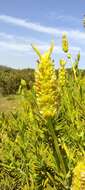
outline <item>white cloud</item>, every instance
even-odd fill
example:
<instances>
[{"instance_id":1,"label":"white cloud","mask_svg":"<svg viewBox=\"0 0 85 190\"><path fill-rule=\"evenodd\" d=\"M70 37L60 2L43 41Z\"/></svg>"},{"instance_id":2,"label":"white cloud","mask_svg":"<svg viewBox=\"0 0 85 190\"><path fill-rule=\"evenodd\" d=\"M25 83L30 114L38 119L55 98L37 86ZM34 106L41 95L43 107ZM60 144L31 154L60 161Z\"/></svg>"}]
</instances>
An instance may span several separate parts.
<instances>
[{"instance_id":1,"label":"white cloud","mask_svg":"<svg viewBox=\"0 0 85 190\"><path fill-rule=\"evenodd\" d=\"M59 36L63 34L64 33L65 33L71 38L81 40L85 40L85 33L78 30L69 30L71 29L67 30L63 30L59 28L55 27L50 27L39 24L34 22L30 22L24 19L22 19L18 18L5 15L0 15L0 21L14 25L26 28L27 29L28 29L38 32L45 33L53 35L57 35Z\"/></svg>"},{"instance_id":2,"label":"white cloud","mask_svg":"<svg viewBox=\"0 0 85 190\"><path fill-rule=\"evenodd\" d=\"M8 51L9 50L13 52L22 53L20 54L24 53L28 54L28 53L32 54L30 53L34 54L34 52L31 46L31 44L28 44L22 41L21 42L17 40L18 41L10 40L9 43L5 40L0 40L0 50L3 51L1 50L5 51L3 50L7 51L6 50ZM48 50L50 45L48 43L44 42L43 43L41 42L39 43L36 44L36 45L39 49L41 52L47 51ZM70 51L75 53L80 51L81 52L84 54L84 53L81 48L75 46L74 48L74 46L72 47L71 45L70 50ZM54 52L53 50L54 55L55 53L59 54L57 53L61 54L62 52L62 47L58 45L54 47Z\"/></svg>"},{"instance_id":3,"label":"white cloud","mask_svg":"<svg viewBox=\"0 0 85 190\"><path fill-rule=\"evenodd\" d=\"M17 68L22 68L29 67L34 68L37 57L36 53L34 51L31 46L31 42L35 42L37 47L40 49L41 53L42 53L48 49L50 45L51 44L45 41L44 42L36 39L30 39L29 37L17 36L12 35L7 33L0 33L0 63L4 65L6 65ZM57 64L59 60L59 57L63 56L62 52L62 48L59 44L59 43L55 45L53 53L53 57L56 58L57 62L57 63L54 64ZM81 48L75 45L75 46L70 45L70 50L74 56L76 55L79 50L83 58L80 59L83 60L85 56L85 53L82 47ZM83 61L82 62L83 64Z\"/></svg>"},{"instance_id":4,"label":"white cloud","mask_svg":"<svg viewBox=\"0 0 85 190\"><path fill-rule=\"evenodd\" d=\"M31 42L35 42L36 46L40 49L41 52L43 52L49 49L50 43L46 42L47 41L42 41L32 38L30 39L29 37L17 36L12 35L7 33L0 33L0 51L8 51L10 50L13 54L13 52L16 53L23 55L23 53L27 54L31 54L35 55L33 50L31 46ZM76 46L71 45L69 49L70 51L71 52L75 54L76 53L80 51L81 55L83 55L84 57L85 53L82 47ZM59 43L55 45L53 53L56 54L61 54L62 52L62 48L59 44Z\"/></svg>"},{"instance_id":5,"label":"white cloud","mask_svg":"<svg viewBox=\"0 0 85 190\"><path fill-rule=\"evenodd\" d=\"M10 50L19 52L23 53L21 52L27 52L31 50L30 46L28 45L26 45L24 44L11 42L9 43L5 41L0 41L0 47L2 51L2 47L4 50Z\"/></svg>"},{"instance_id":6,"label":"white cloud","mask_svg":"<svg viewBox=\"0 0 85 190\"><path fill-rule=\"evenodd\" d=\"M6 39L5 38L9 40L13 39L15 37L13 35L2 32L0 32L0 39L4 39L2 38Z\"/></svg>"}]
</instances>

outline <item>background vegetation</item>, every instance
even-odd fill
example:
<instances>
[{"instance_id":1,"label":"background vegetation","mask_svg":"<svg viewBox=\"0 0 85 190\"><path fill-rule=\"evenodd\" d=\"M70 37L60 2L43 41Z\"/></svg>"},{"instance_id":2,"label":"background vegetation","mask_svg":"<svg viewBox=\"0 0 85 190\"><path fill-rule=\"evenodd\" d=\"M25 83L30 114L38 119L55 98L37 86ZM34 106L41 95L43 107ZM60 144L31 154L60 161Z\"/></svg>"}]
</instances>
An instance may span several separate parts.
<instances>
[{"instance_id":1,"label":"background vegetation","mask_svg":"<svg viewBox=\"0 0 85 190\"><path fill-rule=\"evenodd\" d=\"M32 87L34 80L34 70L30 69L17 70L2 66L0 66L0 94L6 95L15 94L16 94L17 91L19 87L21 79L24 78L22 79L26 80L27 84L27 88L30 89Z\"/></svg>"}]
</instances>

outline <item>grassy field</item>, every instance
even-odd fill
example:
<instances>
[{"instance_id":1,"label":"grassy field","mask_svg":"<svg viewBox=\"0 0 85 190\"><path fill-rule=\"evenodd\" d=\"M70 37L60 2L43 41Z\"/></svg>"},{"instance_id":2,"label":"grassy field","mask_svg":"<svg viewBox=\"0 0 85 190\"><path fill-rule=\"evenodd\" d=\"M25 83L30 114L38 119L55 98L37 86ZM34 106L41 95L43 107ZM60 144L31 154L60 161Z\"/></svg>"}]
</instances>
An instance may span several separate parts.
<instances>
[{"instance_id":1,"label":"grassy field","mask_svg":"<svg viewBox=\"0 0 85 190\"><path fill-rule=\"evenodd\" d=\"M81 190L79 189L85 190L85 76L80 74L78 67L79 62L80 58L80 54L78 53L75 59L75 62L72 63L71 73L67 73L65 66L67 62L65 61L71 61L72 55L66 54L66 60L62 59L60 61L60 65L58 70L58 74L56 77L56 71L54 67L54 63L51 59L51 55L54 45L52 43L48 52L45 52L44 56L40 53L38 49L34 46L33 47L39 57L39 63L35 72L35 80L34 85L31 89L27 88L27 82L21 77L21 82L16 94L17 95L5 96L0 96L0 124L1 136L0 143L1 141L0 156L0 164L1 172L0 176L1 180L0 185L0 190ZM68 42L66 36L63 36L63 51L66 53L68 52Z\"/></svg>"}]
</instances>

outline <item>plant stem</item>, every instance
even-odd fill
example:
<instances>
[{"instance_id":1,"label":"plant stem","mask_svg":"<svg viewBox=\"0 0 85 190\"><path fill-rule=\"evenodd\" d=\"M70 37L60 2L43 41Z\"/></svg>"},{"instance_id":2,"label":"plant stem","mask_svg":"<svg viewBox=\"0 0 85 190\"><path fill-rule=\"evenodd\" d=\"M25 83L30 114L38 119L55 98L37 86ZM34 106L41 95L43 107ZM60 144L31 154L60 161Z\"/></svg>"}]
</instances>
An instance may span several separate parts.
<instances>
[{"instance_id":1,"label":"plant stem","mask_svg":"<svg viewBox=\"0 0 85 190\"><path fill-rule=\"evenodd\" d=\"M50 119L48 120L48 126L54 142L55 151L56 151L57 157L58 158L59 166L58 166L58 164L57 165L59 169L61 169L61 171L64 173L64 176L66 176L66 168L65 168L65 165L63 160L62 155L60 150L59 145L57 140L57 138L52 124L52 120ZM60 166L60 167L59 167Z\"/></svg>"}]
</instances>

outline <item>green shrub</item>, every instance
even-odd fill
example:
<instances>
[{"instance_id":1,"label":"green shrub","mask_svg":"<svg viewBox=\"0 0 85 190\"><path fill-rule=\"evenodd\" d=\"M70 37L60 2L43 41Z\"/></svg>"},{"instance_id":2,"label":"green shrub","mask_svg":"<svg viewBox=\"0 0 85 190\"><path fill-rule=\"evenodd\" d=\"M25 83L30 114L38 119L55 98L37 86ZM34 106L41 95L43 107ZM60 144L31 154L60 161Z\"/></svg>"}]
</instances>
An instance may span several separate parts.
<instances>
[{"instance_id":1,"label":"green shrub","mask_svg":"<svg viewBox=\"0 0 85 190\"><path fill-rule=\"evenodd\" d=\"M0 74L0 91L2 95L5 95L16 94L17 91L19 87L21 79L22 79L26 80L27 84L27 88L30 89L32 87L34 80L34 74L33 70L29 69L23 70L16 70L5 68L5 69L1 67Z\"/></svg>"}]
</instances>

